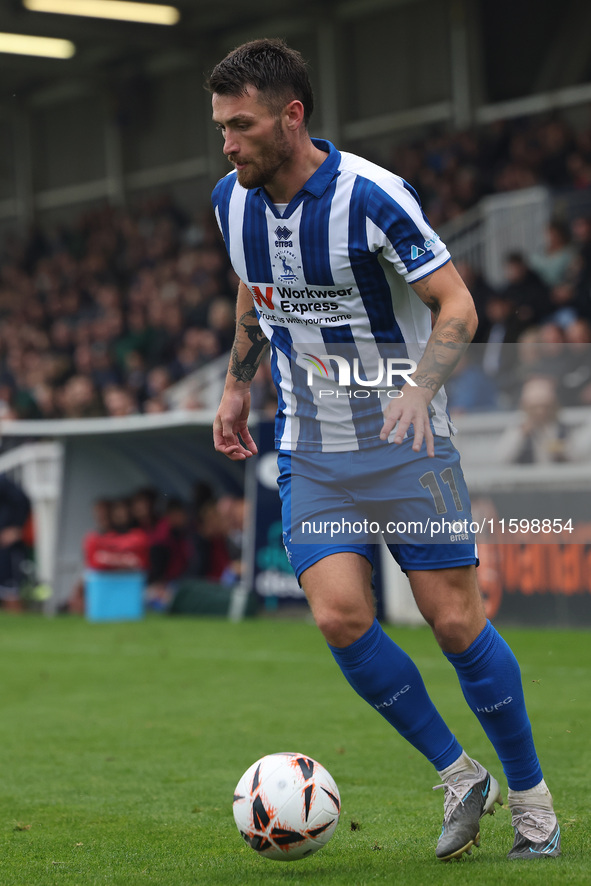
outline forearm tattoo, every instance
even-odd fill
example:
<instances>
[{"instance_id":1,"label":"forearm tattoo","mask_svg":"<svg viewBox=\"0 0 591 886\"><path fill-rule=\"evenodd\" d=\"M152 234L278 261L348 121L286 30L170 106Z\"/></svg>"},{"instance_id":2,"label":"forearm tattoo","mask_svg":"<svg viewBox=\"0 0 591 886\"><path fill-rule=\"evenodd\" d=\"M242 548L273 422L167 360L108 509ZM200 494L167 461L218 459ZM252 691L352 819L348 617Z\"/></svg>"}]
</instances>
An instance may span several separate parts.
<instances>
[{"instance_id":1,"label":"forearm tattoo","mask_svg":"<svg viewBox=\"0 0 591 886\"><path fill-rule=\"evenodd\" d=\"M424 353L413 379L417 385L436 393L452 372L470 343L472 336L465 320L453 318L442 322L438 319L435 324ZM434 313L438 312L438 307Z\"/></svg>"},{"instance_id":2,"label":"forearm tattoo","mask_svg":"<svg viewBox=\"0 0 591 886\"><path fill-rule=\"evenodd\" d=\"M263 355L269 343L259 325L256 312L253 308L242 315L238 320L235 338L231 353L229 372L233 377L242 382L251 381L255 375Z\"/></svg>"}]
</instances>

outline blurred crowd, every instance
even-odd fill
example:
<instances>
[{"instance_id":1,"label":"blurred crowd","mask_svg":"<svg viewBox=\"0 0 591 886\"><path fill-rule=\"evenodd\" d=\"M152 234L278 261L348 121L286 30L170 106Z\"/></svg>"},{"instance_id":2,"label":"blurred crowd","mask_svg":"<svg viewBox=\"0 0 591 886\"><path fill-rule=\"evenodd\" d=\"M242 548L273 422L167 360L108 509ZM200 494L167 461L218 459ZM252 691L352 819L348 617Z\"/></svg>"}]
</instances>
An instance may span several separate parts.
<instances>
[{"instance_id":1,"label":"blurred crowd","mask_svg":"<svg viewBox=\"0 0 591 886\"><path fill-rule=\"evenodd\" d=\"M473 344L455 374L445 385L452 415L469 412L516 408L520 402L523 384L534 376L552 379L561 407L591 406L591 219L580 217L569 226L557 221L551 221L547 228L544 251L530 256L515 252L507 255L504 263L505 285L493 290L466 262L457 262L458 269L475 299L479 322Z\"/></svg>"},{"instance_id":2,"label":"blurred crowd","mask_svg":"<svg viewBox=\"0 0 591 886\"><path fill-rule=\"evenodd\" d=\"M548 225L542 247L534 254L509 253L504 260L504 285L493 289L476 269L461 261L455 262L474 298L480 323L470 352L446 386L451 414L520 407L524 383L534 377L549 380L555 393L548 400L557 399L561 406L591 406L591 219L584 214L570 221L555 219ZM416 187L428 217L435 227L460 215L487 195L541 185L549 186L555 192L583 191L591 188L591 126L576 128L558 113L547 116L496 122L473 131L436 133L425 140L399 146L393 151L391 167Z\"/></svg>"},{"instance_id":3,"label":"blurred crowd","mask_svg":"<svg viewBox=\"0 0 591 886\"><path fill-rule=\"evenodd\" d=\"M429 220L436 229L443 223L458 216L473 206L484 196L540 185L545 185L555 190L579 190L591 187L591 127L575 127L559 114L499 121L467 131L439 131L427 138L397 145L391 154L390 168L409 182L418 192Z\"/></svg>"},{"instance_id":4,"label":"blurred crowd","mask_svg":"<svg viewBox=\"0 0 591 886\"><path fill-rule=\"evenodd\" d=\"M27 237L10 236L4 244L0 266L0 417L33 418L112 416L168 411L171 386L229 349L233 340L236 281L211 212L193 218L167 198L149 198L132 209L102 208L85 213L75 224L33 229ZM485 195L543 183L559 190L591 188L591 129L575 129L557 114L548 117L496 123L468 132L440 132L394 148L390 166L417 189L429 219L435 227L467 210ZM507 406L495 383L502 344L535 334L541 341L577 343L590 341L591 303L591 219L582 217L567 225L557 220L549 226L544 249L537 255L508 254L505 265L506 286L493 291L473 268L459 262L461 272L475 297L480 323L476 339L484 348L483 366L468 367L472 385L479 379L478 398L484 409ZM268 369L263 368L254 388L254 406L272 415L277 404ZM469 395L457 384L451 398L457 412L470 408ZM181 407L192 408L200 406L188 392Z\"/></svg>"},{"instance_id":5,"label":"blurred crowd","mask_svg":"<svg viewBox=\"0 0 591 886\"><path fill-rule=\"evenodd\" d=\"M133 211L106 207L84 214L74 226L59 225L48 231L35 228L27 238L8 237L0 265L0 416L24 418L77 418L97 416L121 416L141 412L159 412L168 410L165 392L170 386L229 349L233 339L236 284L214 218L206 213L196 222L166 198L147 200ZM186 408L200 405L188 401Z\"/></svg>"}]
</instances>

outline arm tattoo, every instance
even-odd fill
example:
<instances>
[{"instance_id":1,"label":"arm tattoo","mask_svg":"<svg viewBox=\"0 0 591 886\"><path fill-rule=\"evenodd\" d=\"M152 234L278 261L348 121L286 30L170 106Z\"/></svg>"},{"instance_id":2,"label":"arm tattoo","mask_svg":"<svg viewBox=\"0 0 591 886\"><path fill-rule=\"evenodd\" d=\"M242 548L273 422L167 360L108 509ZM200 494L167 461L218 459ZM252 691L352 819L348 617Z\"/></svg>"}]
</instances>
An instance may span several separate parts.
<instances>
[{"instance_id":1,"label":"arm tattoo","mask_svg":"<svg viewBox=\"0 0 591 886\"><path fill-rule=\"evenodd\" d=\"M237 324L236 333L231 353L229 371L238 381L245 382L251 381L255 375L263 355L269 343L260 327L254 307L242 315Z\"/></svg>"},{"instance_id":2,"label":"arm tattoo","mask_svg":"<svg viewBox=\"0 0 591 886\"><path fill-rule=\"evenodd\" d=\"M416 373L413 378L417 385L436 393L452 372L470 343L472 337L467 325L462 319L451 318L443 322L436 321L430 338Z\"/></svg>"}]
</instances>

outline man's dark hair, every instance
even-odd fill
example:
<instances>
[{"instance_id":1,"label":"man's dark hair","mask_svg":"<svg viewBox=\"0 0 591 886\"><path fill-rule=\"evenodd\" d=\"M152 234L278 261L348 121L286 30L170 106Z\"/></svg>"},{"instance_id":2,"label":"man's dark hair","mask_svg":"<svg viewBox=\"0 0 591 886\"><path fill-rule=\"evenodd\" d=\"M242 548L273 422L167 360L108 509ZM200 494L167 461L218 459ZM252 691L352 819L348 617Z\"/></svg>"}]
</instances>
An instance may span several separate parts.
<instances>
[{"instance_id":1,"label":"man's dark hair","mask_svg":"<svg viewBox=\"0 0 591 886\"><path fill-rule=\"evenodd\" d=\"M295 99L301 101L304 109L304 123L307 128L312 113L314 101L306 64L300 53L288 47L281 38L269 39L265 38L248 42L236 48L216 65L206 83L209 92L221 95L237 96L246 94L248 85L255 87L261 94L261 98L275 114L279 114L284 106Z\"/></svg>"}]
</instances>

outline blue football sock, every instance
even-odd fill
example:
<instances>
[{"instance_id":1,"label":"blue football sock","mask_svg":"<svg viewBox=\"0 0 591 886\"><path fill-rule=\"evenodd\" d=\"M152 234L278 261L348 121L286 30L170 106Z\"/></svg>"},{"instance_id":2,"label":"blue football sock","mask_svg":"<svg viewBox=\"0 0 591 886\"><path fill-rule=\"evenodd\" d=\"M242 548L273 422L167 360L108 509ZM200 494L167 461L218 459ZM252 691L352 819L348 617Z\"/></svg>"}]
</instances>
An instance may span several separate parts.
<instances>
[{"instance_id":1,"label":"blue football sock","mask_svg":"<svg viewBox=\"0 0 591 886\"><path fill-rule=\"evenodd\" d=\"M510 788L514 790L526 790L541 782L542 773L535 749L529 720L526 710L519 666L513 652L489 621L481 633L463 653L457 654L444 653L456 670L464 696L468 704L479 720L500 759Z\"/></svg>"},{"instance_id":2,"label":"blue football sock","mask_svg":"<svg viewBox=\"0 0 591 886\"><path fill-rule=\"evenodd\" d=\"M371 628L354 643L344 648L328 646L347 680L357 693L378 711L407 740L440 770L448 766L460 756L462 748L437 711L429 697L419 671L407 654L390 639L375 619Z\"/></svg>"}]
</instances>

